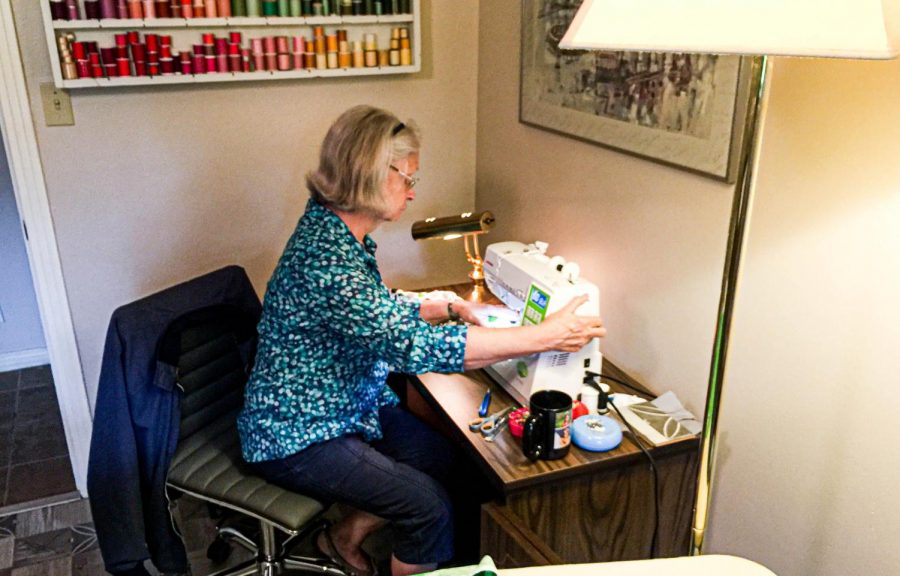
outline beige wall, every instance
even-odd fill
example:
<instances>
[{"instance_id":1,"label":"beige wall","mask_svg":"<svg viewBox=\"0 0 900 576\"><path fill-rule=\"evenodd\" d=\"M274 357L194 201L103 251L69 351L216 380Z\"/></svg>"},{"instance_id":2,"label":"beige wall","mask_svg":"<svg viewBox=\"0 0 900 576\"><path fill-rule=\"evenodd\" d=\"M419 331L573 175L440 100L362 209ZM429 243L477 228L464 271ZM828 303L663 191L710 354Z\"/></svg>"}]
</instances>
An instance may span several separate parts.
<instances>
[{"instance_id":1,"label":"beige wall","mask_svg":"<svg viewBox=\"0 0 900 576\"><path fill-rule=\"evenodd\" d=\"M420 197L402 222L378 233L386 278L396 284L419 285L460 279L465 270L455 243L417 245L408 240L408 224L419 217L469 208L477 181L477 207L494 210L500 222L488 239L546 240L554 252L580 262L586 276L600 283L609 335L602 347L608 356L658 391L673 389L698 413L703 401L732 189L715 181L518 124L519 1L453 2L424 2L425 70L415 77L250 84L221 87L72 92L77 126L38 130L53 215L87 381L93 395L106 323L115 306L192 275L234 261L246 266L261 290L303 204L302 177L330 120L348 105L367 101L419 119L426 136ZM742 290L739 296L722 424L721 458L707 550L740 554L768 565L781 576L893 573L900 564L897 442L900 438L892 416L898 401L900 326L900 106L890 94L900 80L900 63L784 61L776 66L756 204ZM31 0L14 0L31 95L50 74L37 8ZM40 125L44 116L34 100L35 118Z\"/></svg>"},{"instance_id":2,"label":"beige wall","mask_svg":"<svg viewBox=\"0 0 900 576\"><path fill-rule=\"evenodd\" d=\"M890 575L900 571L900 514L897 410L900 404L900 105L889 93L900 84L900 61L877 63L780 59L776 61L756 200L741 292L738 298L722 419L721 456L710 529L711 551L739 553L769 565L780 576Z\"/></svg>"},{"instance_id":3,"label":"beige wall","mask_svg":"<svg viewBox=\"0 0 900 576\"><path fill-rule=\"evenodd\" d=\"M493 0L480 4L477 166L478 207L495 211L499 223L488 240L513 239L528 242L539 239L550 243L550 252L580 263L584 276L600 284L602 314L610 332L600 347L606 356L657 391L673 390L696 411L704 399L731 200L731 187L720 182L570 139L518 123L518 109L520 1Z\"/></svg>"},{"instance_id":4,"label":"beige wall","mask_svg":"<svg viewBox=\"0 0 900 576\"><path fill-rule=\"evenodd\" d=\"M244 266L261 292L307 199L302 177L316 162L318 145L331 121L343 110L360 102L387 107L403 118L416 118L424 133L419 197L401 221L376 233L385 280L396 285L414 286L465 279L465 264L458 247L446 243L414 244L409 237L410 222L427 216L471 209L474 201L475 167L474 159L477 51L477 2L423 2L423 72L411 76L122 89L71 92L76 126L47 128L39 101L38 83L52 81L38 1L13 0L16 21L48 189L48 194L86 382L93 403L105 332L111 312L120 305L174 283L233 262Z\"/></svg>"}]
</instances>

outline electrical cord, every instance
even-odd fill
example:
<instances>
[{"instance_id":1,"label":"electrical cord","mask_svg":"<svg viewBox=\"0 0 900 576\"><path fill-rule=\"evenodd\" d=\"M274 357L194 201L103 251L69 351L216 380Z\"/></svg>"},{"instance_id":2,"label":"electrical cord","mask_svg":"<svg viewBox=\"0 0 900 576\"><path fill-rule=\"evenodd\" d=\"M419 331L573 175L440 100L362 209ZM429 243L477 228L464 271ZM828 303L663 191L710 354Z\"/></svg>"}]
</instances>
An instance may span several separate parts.
<instances>
[{"instance_id":1,"label":"electrical cord","mask_svg":"<svg viewBox=\"0 0 900 576\"><path fill-rule=\"evenodd\" d=\"M650 551L650 559L657 558L661 507L660 502L660 495L658 473L654 460L636 432L624 417L612 398L608 398L608 404L611 405L630 432L634 442L647 458L650 464L652 474L655 512L654 513L654 525ZM606 378L622 384L622 381L601 374L601 378Z\"/></svg>"},{"instance_id":2,"label":"electrical cord","mask_svg":"<svg viewBox=\"0 0 900 576\"><path fill-rule=\"evenodd\" d=\"M611 381L626 387L633 391L637 392L641 395L646 395L649 393L647 391L640 388L621 379L604 374L600 374L599 377L602 379Z\"/></svg>"}]
</instances>

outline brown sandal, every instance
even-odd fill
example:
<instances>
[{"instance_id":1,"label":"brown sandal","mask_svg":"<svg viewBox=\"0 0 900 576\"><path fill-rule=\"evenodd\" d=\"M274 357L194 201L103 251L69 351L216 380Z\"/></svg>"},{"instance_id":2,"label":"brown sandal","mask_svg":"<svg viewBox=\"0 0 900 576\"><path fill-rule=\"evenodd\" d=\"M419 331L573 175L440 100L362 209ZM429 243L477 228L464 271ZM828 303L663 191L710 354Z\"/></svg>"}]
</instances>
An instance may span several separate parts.
<instances>
[{"instance_id":1,"label":"brown sandal","mask_svg":"<svg viewBox=\"0 0 900 576\"><path fill-rule=\"evenodd\" d=\"M321 553L330 559L335 564L341 567L350 576L378 576L378 572L373 560L369 555L362 551L368 565L368 569L360 569L349 563L338 551L330 534L330 526L324 526L320 533L324 535L325 549L319 546L318 534L316 536L315 545Z\"/></svg>"}]
</instances>

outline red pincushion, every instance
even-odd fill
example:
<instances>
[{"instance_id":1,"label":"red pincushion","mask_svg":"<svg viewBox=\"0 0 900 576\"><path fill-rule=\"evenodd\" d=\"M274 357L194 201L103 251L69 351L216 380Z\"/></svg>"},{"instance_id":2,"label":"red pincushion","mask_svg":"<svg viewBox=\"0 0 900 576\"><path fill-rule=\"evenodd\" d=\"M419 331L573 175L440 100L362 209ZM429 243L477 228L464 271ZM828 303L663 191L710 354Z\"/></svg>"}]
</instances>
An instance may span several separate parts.
<instances>
[{"instance_id":1,"label":"red pincushion","mask_svg":"<svg viewBox=\"0 0 900 576\"><path fill-rule=\"evenodd\" d=\"M521 438L523 433L523 426L525 421L530 414L529 409L527 408L520 408L509 413L508 427L512 435L517 438Z\"/></svg>"}]
</instances>

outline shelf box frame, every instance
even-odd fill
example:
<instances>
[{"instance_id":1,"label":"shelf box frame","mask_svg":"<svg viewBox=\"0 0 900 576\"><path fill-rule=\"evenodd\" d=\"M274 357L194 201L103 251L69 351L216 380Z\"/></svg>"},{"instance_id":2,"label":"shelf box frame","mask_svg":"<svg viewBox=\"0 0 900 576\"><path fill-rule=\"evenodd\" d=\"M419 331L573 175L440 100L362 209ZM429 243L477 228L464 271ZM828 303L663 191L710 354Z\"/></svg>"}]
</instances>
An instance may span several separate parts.
<instances>
[{"instance_id":1,"label":"shelf box frame","mask_svg":"<svg viewBox=\"0 0 900 576\"><path fill-rule=\"evenodd\" d=\"M55 87L66 89L132 87L177 84L281 80L383 75L414 74L421 71L422 46L420 0L411 0L411 14L364 16L263 17L132 19L69 20L52 20L48 0L39 0L40 4ZM84 31L96 34L110 31L138 30L142 31L163 30L181 31L206 29L225 30L304 28L321 26L376 27L395 24L410 24L413 65L409 66L321 69L294 69L286 71L268 71L211 73L186 76L180 75L98 78L63 79L57 39L59 33Z\"/></svg>"}]
</instances>

